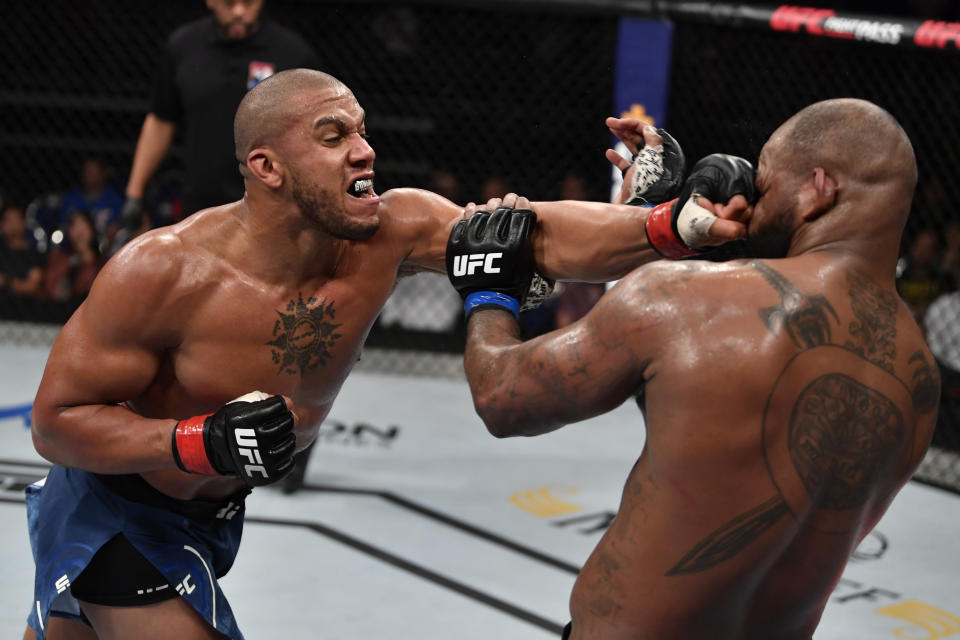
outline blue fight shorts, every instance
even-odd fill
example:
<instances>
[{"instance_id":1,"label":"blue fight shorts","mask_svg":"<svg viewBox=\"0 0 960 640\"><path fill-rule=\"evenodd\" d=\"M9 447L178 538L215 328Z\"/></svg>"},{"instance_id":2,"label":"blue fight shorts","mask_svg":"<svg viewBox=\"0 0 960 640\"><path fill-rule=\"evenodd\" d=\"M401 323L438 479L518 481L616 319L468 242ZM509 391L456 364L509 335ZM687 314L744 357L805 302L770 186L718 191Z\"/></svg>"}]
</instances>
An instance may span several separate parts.
<instances>
[{"instance_id":1,"label":"blue fight shorts","mask_svg":"<svg viewBox=\"0 0 960 640\"><path fill-rule=\"evenodd\" d=\"M77 601L71 594L70 587L101 547L118 534L123 534L136 550L165 577L168 582L216 630L235 640L243 640L230 607L217 581L233 564L241 539L245 498L249 491L242 491L221 501L177 500L157 491L138 475L105 476L53 465L46 479L26 488L26 499L29 533L36 567L35 596L28 623L40 640L44 639L47 620L51 614L76 620L84 620Z\"/></svg>"}]
</instances>

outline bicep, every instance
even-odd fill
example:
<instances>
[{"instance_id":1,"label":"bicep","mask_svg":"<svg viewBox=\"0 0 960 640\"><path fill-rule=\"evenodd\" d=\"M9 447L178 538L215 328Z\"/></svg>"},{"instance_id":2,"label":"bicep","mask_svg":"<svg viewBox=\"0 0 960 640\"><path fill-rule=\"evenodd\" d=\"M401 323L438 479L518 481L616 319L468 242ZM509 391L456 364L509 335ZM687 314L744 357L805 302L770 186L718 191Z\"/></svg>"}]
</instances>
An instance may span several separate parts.
<instances>
[{"instance_id":1,"label":"bicep","mask_svg":"<svg viewBox=\"0 0 960 640\"><path fill-rule=\"evenodd\" d=\"M478 412L496 435L531 435L547 432L564 425L599 415L615 408L639 389L650 358L649 350L637 346L631 328L643 320L632 316L631 308L622 304L617 294L607 294L585 317L565 328L522 343L495 345L483 335L485 328L471 323L465 365Z\"/></svg>"},{"instance_id":2,"label":"bicep","mask_svg":"<svg viewBox=\"0 0 960 640\"><path fill-rule=\"evenodd\" d=\"M135 398L146 390L157 374L163 352L174 343L176 337L175 318L161 317L166 307L164 299L169 290L160 266L147 257L143 260L157 266L152 275L148 268L131 272L111 262L100 273L85 300L62 329L50 353L37 398L38 405L49 408L120 403Z\"/></svg>"},{"instance_id":3,"label":"bicep","mask_svg":"<svg viewBox=\"0 0 960 640\"><path fill-rule=\"evenodd\" d=\"M532 345L526 378L531 396L553 407L554 418L561 423L574 422L602 414L615 408L637 391L643 380L644 363L633 351L620 330L602 312L586 316L566 329L549 335L539 344Z\"/></svg>"},{"instance_id":4,"label":"bicep","mask_svg":"<svg viewBox=\"0 0 960 640\"><path fill-rule=\"evenodd\" d=\"M430 271L446 273L445 259L447 242L453 227L463 214L463 208L435 193L414 189L395 189L385 194L386 223L390 225L390 233L393 241L403 243L403 268L409 272Z\"/></svg>"},{"instance_id":5,"label":"bicep","mask_svg":"<svg viewBox=\"0 0 960 640\"><path fill-rule=\"evenodd\" d=\"M124 337L122 331L113 332L112 322L100 322L104 317L88 299L61 330L50 354L37 395L38 408L61 408L87 405L116 404L136 397L145 390L155 377L159 367L160 352L143 343Z\"/></svg>"}]
</instances>

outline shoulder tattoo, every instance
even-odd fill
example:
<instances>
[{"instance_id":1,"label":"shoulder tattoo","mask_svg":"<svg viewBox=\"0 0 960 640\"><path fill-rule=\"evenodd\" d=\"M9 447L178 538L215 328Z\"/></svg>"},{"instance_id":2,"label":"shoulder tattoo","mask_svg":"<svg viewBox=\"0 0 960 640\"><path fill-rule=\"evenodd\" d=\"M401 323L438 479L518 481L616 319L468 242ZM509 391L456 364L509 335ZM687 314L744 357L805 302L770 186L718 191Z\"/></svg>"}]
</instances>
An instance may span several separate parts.
<instances>
[{"instance_id":1,"label":"shoulder tattoo","mask_svg":"<svg viewBox=\"0 0 960 640\"><path fill-rule=\"evenodd\" d=\"M782 327L798 348L807 348L831 343L830 315L835 322L839 322L837 314L826 298L822 295L810 296L804 295L784 276L764 263L757 261L750 263L780 295L781 301L779 305L760 309L759 314L762 321L775 336Z\"/></svg>"},{"instance_id":2,"label":"shoulder tattoo","mask_svg":"<svg viewBox=\"0 0 960 640\"><path fill-rule=\"evenodd\" d=\"M851 339L845 343L846 347L889 372L893 373L893 362L896 356L895 341L897 333L896 328L897 298L893 293L883 290L876 282L860 273L852 271L848 273L849 293L852 309L856 319L851 322L849 328Z\"/></svg>"}]
</instances>

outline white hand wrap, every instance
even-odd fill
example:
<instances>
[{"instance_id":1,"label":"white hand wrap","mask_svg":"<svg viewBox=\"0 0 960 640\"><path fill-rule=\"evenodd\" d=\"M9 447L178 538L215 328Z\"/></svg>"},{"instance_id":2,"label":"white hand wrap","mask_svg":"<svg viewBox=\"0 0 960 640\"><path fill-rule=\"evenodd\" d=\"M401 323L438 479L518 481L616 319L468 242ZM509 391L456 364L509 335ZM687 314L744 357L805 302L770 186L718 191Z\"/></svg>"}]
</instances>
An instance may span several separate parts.
<instances>
[{"instance_id":1,"label":"white hand wrap","mask_svg":"<svg viewBox=\"0 0 960 640\"><path fill-rule=\"evenodd\" d=\"M654 146L644 146L635 156L632 162L635 166L631 187L631 198L643 198L652 185L658 182L664 175L663 152L664 154L663 144Z\"/></svg>"},{"instance_id":2,"label":"white hand wrap","mask_svg":"<svg viewBox=\"0 0 960 640\"><path fill-rule=\"evenodd\" d=\"M677 228L679 236L686 246L695 249L703 248L710 239L709 231L717 217L711 212L698 204L699 194L693 193L684 205L677 218Z\"/></svg>"},{"instance_id":3,"label":"white hand wrap","mask_svg":"<svg viewBox=\"0 0 960 640\"><path fill-rule=\"evenodd\" d=\"M226 404L231 404L237 402L255 402L260 401L266 399L270 397L270 395L261 391L253 391L232 400Z\"/></svg>"},{"instance_id":4,"label":"white hand wrap","mask_svg":"<svg viewBox=\"0 0 960 640\"><path fill-rule=\"evenodd\" d=\"M538 273L534 272L527 295L522 306L520 307L520 311L526 311L534 309L538 307L546 300L550 298L554 291L554 285L549 282Z\"/></svg>"}]
</instances>

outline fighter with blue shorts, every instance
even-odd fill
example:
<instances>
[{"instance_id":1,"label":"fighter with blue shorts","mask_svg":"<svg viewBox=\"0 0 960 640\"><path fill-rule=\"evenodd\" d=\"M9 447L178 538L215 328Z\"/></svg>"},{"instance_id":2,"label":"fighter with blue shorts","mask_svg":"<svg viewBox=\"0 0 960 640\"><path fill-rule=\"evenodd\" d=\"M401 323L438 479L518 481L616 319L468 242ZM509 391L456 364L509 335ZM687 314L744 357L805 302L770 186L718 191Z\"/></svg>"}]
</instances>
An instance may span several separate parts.
<instances>
[{"instance_id":1,"label":"fighter with blue shorts","mask_svg":"<svg viewBox=\"0 0 960 640\"><path fill-rule=\"evenodd\" d=\"M39 638L157 639L241 637L215 579L230 567L239 544L244 493L253 487L279 481L290 470L294 453L309 446L358 357L365 339L402 272L445 271L447 239L465 209L435 194L415 189L395 189L378 196L373 187L375 154L366 137L365 113L348 87L325 73L300 69L278 72L248 91L234 120L237 160L247 188L242 200L199 212L178 224L149 231L125 246L100 272L87 299L62 329L51 351L34 404L33 439L39 454L57 465L43 487L31 489L30 508L37 567L36 591L29 624ZM534 207L539 221L532 238L537 271L547 280L607 281L660 256L647 241L647 208L591 202L530 202L508 193L502 204ZM703 242L719 244L743 233L732 221L717 221ZM652 129L644 133L653 145L661 140Z\"/></svg>"},{"instance_id":2,"label":"fighter with blue shorts","mask_svg":"<svg viewBox=\"0 0 960 640\"><path fill-rule=\"evenodd\" d=\"M126 607L145 606L182 596L213 628L231 638L242 639L231 609L216 580L230 569L240 544L246 489L221 500L177 500L157 491L136 474L101 475L54 465L46 479L28 487L26 493L30 538L37 567L35 582L36 599L28 623L43 634L47 614L86 622L77 599L98 605Z\"/></svg>"}]
</instances>

